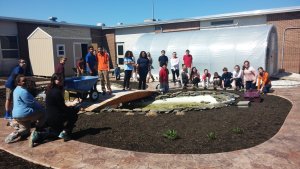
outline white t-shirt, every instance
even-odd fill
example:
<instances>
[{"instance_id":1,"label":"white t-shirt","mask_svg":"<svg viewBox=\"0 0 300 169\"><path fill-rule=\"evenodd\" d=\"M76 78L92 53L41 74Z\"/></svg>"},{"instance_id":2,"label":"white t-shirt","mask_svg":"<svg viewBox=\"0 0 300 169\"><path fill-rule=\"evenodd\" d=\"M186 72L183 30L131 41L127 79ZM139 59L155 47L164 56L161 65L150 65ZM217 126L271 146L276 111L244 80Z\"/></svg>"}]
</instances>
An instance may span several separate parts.
<instances>
[{"instance_id":1,"label":"white t-shirt","mask_svg":"<svg viewBox=\"0 0 300 169\"><path fill-rule=\"evenodd\" d=\"M171 64L171 69L175 70L179 69L179 58L177 57L178 58L173 58L173 56L170 60Z\"/></svg>"}]
</instances>

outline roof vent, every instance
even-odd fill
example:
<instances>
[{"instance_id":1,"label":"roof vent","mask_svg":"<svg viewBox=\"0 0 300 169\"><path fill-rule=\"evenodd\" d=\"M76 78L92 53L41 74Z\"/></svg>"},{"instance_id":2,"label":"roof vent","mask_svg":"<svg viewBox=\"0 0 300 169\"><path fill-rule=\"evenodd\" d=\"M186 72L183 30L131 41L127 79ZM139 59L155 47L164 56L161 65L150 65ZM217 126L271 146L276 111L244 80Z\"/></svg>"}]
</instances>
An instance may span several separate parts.
<instances>
[{"instance_id":1,"label":"roof vent","mask_svg":"<svg viewBox=\"0 0 300 169\"><path fill-rule=\"evenodd\" d=\"M124 25L122 22L120 22L116 24L119 26Z\"/></svg>"},{"instance_id":2,"label":"roof vent","mask_svg":"<svg viewBox=\"0 0 300 169\"><path fill-rule=\"evenodd\" d=\"M49 20L53 22L57 22L57 17L52 16L48 18Z\"/></svg>"},{"instance_id":3,"label":"roof vent","mask_svg":"<svg viewBox=\"0 0 300 169\"><path fill-rule=\"evenodd\" d=\"M97 23L96 25L100 27L105 27L105 24L103 23Z\"/></svg>"}]
</instances>

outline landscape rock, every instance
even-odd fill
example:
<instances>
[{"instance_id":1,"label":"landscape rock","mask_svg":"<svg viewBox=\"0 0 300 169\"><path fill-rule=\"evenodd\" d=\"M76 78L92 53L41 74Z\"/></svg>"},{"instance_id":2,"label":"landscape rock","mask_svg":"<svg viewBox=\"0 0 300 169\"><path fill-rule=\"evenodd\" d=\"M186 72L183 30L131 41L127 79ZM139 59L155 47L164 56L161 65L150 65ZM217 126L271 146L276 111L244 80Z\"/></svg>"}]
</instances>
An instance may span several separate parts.
<instances>
[{"instance_id":1,"label":"landscape rock","mask_svg":"<svg viewBox=\"0 0 300 169\"><path fill-rule=\"evenodd\" d=\"M136 115L132 112L128 112L124 115L129 116L131 116Z\"/></svg>"},{"instance_id":2,"label":"landscape rock","mask_svg":"<svg viewBox=\"0 0 300 169\"><path fill-rule=\"evenodd\" d=\"M149 111L148 114L147 112L145 116L150 117L154 117L158 116L158 113L155 111Z\"/></svg>"}]
</instances>

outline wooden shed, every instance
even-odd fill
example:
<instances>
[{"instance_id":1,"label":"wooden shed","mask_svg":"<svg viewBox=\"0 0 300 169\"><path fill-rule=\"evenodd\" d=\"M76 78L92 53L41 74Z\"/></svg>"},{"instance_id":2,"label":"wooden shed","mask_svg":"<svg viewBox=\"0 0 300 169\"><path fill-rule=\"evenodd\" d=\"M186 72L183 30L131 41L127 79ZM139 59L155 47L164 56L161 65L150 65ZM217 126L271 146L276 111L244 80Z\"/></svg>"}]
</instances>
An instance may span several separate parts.
<instances>
[{"instance_id":1,"label":"wooden shed","mask_svg":"<svg viewBox=\"0 0 300 169\"><path fill-rule=\"evenodd\" d=\"M39 27L34 30L28 38L29 56L32 66L32 71L33 75L42 76L51 76L55 71L55 67L59 62L59 57L66 57L67 61L65 64L65 75L70 76L74 75L72 68L76 67L76 61L80 58L85 56L87 52L88 45L91 44L91 36L89 28L65 27L55 28L57 27Z\"/></svg>"}]
</instances>

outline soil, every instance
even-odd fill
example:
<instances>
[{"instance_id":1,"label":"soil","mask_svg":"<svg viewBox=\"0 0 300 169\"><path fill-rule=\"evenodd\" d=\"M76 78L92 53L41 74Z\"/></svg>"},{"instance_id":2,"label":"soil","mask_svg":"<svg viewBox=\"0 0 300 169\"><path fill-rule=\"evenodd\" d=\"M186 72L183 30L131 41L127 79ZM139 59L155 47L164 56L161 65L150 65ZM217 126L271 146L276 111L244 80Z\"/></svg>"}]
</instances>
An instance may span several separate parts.
<instances>
[{"instance_id":1,"label":"soil","mask_svg":"<svg viewBox=\"0 0 300 169\"><path fill-rule=\"evenodd\" d=\"M15 169L51 169L47 167L46 167L36 164L29 162L23 159L10 154L2 150L0 150L0 168Z\"/></svg>"},{"instance_id":2,"label":"soil","mask_svg":"<svg viewBox=\"0 0 300 169\"><path fill-rule=\"evenodd\" d=\"M83 114L79 116L73 136L75 140L105 147L143 152L158 153L183 154L201 154L225 152L248 148L262 143L268 140L276 134L282 125L292 106L289 101L277 96L268 95L264 97L264 101L261 103L253 102L249 108L238 108L235 106L224 107L220 109L216 109L200 111L192 111L188 112L183 116L177 116L173 114L160 114L156 117L147 117L143 115L126 116L125 113L107 112L88 115ZM168 130L176 130L179 138L174 140L167 139L162 134ZM209 139L208 134L212 132L216 133L216 139ZM232 131L238 128L244 132L239 134Z\"/></svg>"}]
</instances>

